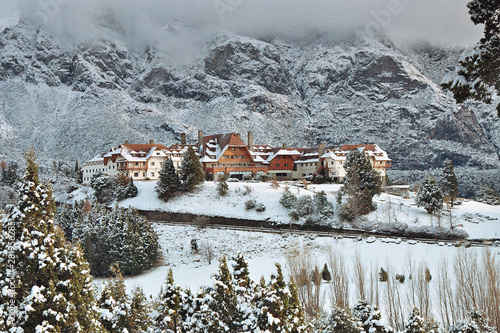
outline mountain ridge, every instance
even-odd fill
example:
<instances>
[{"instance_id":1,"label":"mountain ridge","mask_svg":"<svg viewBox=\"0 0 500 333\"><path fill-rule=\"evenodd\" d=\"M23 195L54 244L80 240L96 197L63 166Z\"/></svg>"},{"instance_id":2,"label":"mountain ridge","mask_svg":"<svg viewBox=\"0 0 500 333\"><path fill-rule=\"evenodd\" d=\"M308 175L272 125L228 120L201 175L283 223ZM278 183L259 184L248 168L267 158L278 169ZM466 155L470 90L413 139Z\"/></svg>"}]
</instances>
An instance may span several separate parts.
<instances>
[{"instance_id":1,"label":"mountain ridge","mask_svg":"<svg viewBox=\"0 0 500 333\"><path fill-rule=\"evenodd\" d=\"M468 166L483 169L498 168L500 142L499 121L489 115L491 107L478 103L456 104L450 96L442 92L437 81L443 67L448 68L461 50L450 52L437 48L400 50L387 39L374 39L358 34L338 39L324 37L308 42L289 42L277 39L261 40L226 32L216 34L205 45L205 52L189 66L173 65L166 53L153 48L138 52L119 40L101 39L69 49L59 45L54 37L25 23L20 23L0 33L0 142L4 148L0 153L2 159L17 158L28 146L33 145L44 159L85 160L126 140L144 142L151 138L166 144L177 142L183 132L194 141L198 129L209 133L253 131L256 143L284 144L302 146L318 144L376 143L389 152L395 169L424 169L440 166L445 159L451 158L457 166Z\"/></svg>"}]
</instances>

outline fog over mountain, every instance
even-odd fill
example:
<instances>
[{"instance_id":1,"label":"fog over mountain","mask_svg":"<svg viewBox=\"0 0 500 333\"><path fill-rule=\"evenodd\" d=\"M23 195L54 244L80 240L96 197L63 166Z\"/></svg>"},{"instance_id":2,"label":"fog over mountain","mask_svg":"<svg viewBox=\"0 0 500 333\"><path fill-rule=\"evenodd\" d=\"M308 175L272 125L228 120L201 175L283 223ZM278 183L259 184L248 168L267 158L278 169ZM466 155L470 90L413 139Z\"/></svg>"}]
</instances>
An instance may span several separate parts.
<instances>
[{"instance_id":1,"label":"fog over mountain","mask_svg":"<svg viewBox=\"0 0 500 333\"><path fill-rule=\"evenodd\" d=\"M352 1L332 0L186 0L148 0L144 1L128 0L45 0L3 0L6 13L17 7L22 20L30 21L50 31L63 38L69 38L77 44L100 37L107 32L102 27L110 28L124 37L130 45L143 46L145 44L174 49L186 44L195 44L215 31L222 29L239 34L260 38L276 37L290 39L303 39L325 34L334 35L341 35L354 29L370 32L381 31L398 43L409 43L423 40L451 45L469 46L480 38L481 27L475 27L470 20L466 6L468 0L356 0ZM190 27L189 32L172 37L163 29L174 19Z\"/></svg>"},{"instance_id":2,"label":"fog over mountain","mask_svg":"<svg viewBox=\"0 0 500 333\"><path fill-rule=\"evenodd\" d=\"M242 0L130 1L4 0L0 7L0 158L15 159L30 145L35 146L43 159L85 160L126 140L144 142L152 138L167 145L174 142L185 132L193 141L199 128L209 134L228 131L245 132L252 129L257 143L298 145L362 143L377 143L389 152L395 169L406 170L439 167L446 158L451 158L458 166L488 169L499 168L500 126L490 106L479 103L458 104L438 87L443 75L452 70L463 51L481 37L481 28L471 24L464 0L384 1L350 1Z\"/></svg>"}]
</instances>

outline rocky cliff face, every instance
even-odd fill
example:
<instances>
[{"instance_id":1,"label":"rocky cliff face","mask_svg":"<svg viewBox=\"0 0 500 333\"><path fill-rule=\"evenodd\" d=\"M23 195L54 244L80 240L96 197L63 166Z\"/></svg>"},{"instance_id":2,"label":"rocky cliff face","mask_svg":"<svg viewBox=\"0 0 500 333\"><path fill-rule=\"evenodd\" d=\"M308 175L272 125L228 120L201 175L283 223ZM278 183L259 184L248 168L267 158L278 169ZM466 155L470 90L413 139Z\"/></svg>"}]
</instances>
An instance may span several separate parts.
<instances>
[{"instance_id":1,"label":"rocky cliff face","mask_svg":"<svg viewBox=\"0 0 500 333\"><path fill-rule=\"evenodd\" d=\"M377 143L389 152L395 169L423 169L440 166L445 159L452 158L456 165L498 169L500 141L499 123L490 107L475 103L459 106L440 89L437 81L459 54L459 50L442 50L430 47L411 50L398 50L390 41L369 39L357 34L341 39L325 38L302 43L277 40L264 41L228 33L215 35L205 46L206 53L189 66L172 65L167 54L154 49L137 52L118 40L103 39L73 48L64 47L48 34L21 23L0 33L0 132L0 158L9 159L16 158L31 144L39 151L42 159L83 160L126 140L142 142L152 138L166 144L175 143L185 131L194 141L197 129L210 133L253 130L256 142L304 146L324 142L328 144L361 143Z\"/></svg>"}]
</instances>

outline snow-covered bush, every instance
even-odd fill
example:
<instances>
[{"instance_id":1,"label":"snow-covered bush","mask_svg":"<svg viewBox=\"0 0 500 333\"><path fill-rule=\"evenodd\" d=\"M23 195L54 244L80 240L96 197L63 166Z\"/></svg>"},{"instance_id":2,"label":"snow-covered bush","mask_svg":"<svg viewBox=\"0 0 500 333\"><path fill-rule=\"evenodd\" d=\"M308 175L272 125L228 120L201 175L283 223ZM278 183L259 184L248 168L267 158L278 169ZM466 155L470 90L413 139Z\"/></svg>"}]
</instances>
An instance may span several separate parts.
<instances>
[{"instance_id":1,"label":"snow-covered bush","mask_svg":"<svg viewBox=\"0 0 500 333\"><path fill-rule=\"evenodd\" d=\"M247 199L249 200L245 201L245 206L246 210L250 210L256 207L256 203L255 199Z\"/></svg>"},{"instance_id":2,"label":"snow-covered bush","mask_svg":"<svg viewBox=\"0 0 500 333\"><path fill-rule=\"evenodd\" d=\"M225 196L228 194L229 188L225 178L224 176L223 178L221 178L217 184L216 189L219 196Z\"/></svg>"},{"instance_id":3,"label":"snow-covered bush","mask_svg":"<svg viewBox=\"0 0 500 333\"><path fill-rule=\"evenodd\" d=\"M296 201L291 210L290 214L293 219L298 220L302 217L308 216L313 214L315 211L315 206L313 200L310 196L300 196Z\"/></svg>"},{"instance_id":4,"label":"snow-covered bush","mask_svg":"<svg viewBox=\"0 0 500 333\"><path fill-rule=\"evenodd\" d=\"M284 192L283 193L283 194L279 201L281 205L288 209L292 209L294 205L297 200L296 196L290 191L288 187L286 187Z\"/></svg>"},{"instance_id":5,"label":"snow-covered bush","mask_svg":"<svg viewBox=\"0 0 500 333\"><path fill-rule=\"evenodd\" d=\"M261 212L265 211L266 208L264 204L262 203L258 203L255 208L255 209L257 212Z\"/></svg>"}]
</instances>

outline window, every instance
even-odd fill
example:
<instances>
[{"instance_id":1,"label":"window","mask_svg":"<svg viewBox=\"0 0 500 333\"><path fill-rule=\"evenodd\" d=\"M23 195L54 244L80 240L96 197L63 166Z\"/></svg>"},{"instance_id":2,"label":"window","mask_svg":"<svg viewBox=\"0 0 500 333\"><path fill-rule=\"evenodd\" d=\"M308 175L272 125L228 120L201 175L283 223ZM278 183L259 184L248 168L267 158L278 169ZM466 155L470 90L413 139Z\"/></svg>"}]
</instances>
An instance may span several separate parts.
<instances>
[{"instance_id":1,"label":"window","mask_svg":"<svg viewBox=\"0 0 500 333\"><path fill-rule=\"evenodd\" d=\"M139 173L134 173L134 177L139 177Z\"/></svg>"},{"instance_id":2,"label":"window","mask_svg":"<svg viewBox=\"0 0 500 333\"><path fill-rule=\"evenodd\" d=\"M276 166L277 167L281 166L277 163Z\"/></svg>"},{"instance_id":3,"label":"window","mask_svg":"<svg viewBox=\"0 0 500 333\"><path fill-rule=\"evenodd\" d=\"M235 151L235 148L233 146L232 151Z\"/></svg>"},{"instance_id":4,"label":"window","mask_svg":"<svg viewBox=\"0 0 500 333\"><path fill-rule=\"evenodd\" d=\"M146 172L143 172L143 177L146 177Z\"/></svg>"},{"instance_id":5,"label":"window","mask_svg":"<svg viewBox=\"0 0 500 333\"><path fill-rule=\"evenodd\" d=\"M239 151L243 150L241 149L243 148L239 148Z\"/></svg>"},{"instance_id":6,"label":"window","mask_svg":"<svg viewBox=\"0 0 500 333\"><path fill-rule=\"evenodd\" d=\"M134 165L137 166L139 165L138 162L135 162Z\"/></svg>"},{"instance_id":7,"label":"window","mask_svg":"<svg viewBox=\"0 0 500 333\"><path fill-rule=\"evenodd\" d=\"M146 162L143 162L142 165L145 166L146 164Z\"/></svg>"},{"instance_id":8,"label":"window","mask_svg":"<svg viewBox=\"0 0 500 333\"><path fill-rule=\"evenodd\" d=\"M155 176L155 173L153 172L150 173L152 178L153 177Z\"/></svg>"},{"instance_id":9,"label":"window","mask_svg":"<svg viewBox=\"0 0 500 333\"><path fill-rule=\"evenodd\" d=\"M229 159L229 156L225 156L227 155L223 156L223 159Z\"/></svg>"},{"instance_id":10,"label":"window","mask_svg":"<svg viewBox=\"0 0 500 333\"><path fill-rule=\"evenodd\" d=\"M286 167L288 167L288 164L283 165Z\"/></svg>"},{"instance_id":11,"label":"window","mask_svg":"<svg viewBox=\"0 0 500 333\"><path fill-rule=\"evenodd\" d=\"M245 156L243 155L239 158L244 159L245 159Z\"/></svg>"},{"instance_id":12,"label":"window","mask_svg":"<svg viewBox=\"0 0 500 333\"><path fill-rule=\"evenodd\" d=\"M151 166L154 166L155 164L155 162L151 162Z\"/></svg>"}]
</instances>

